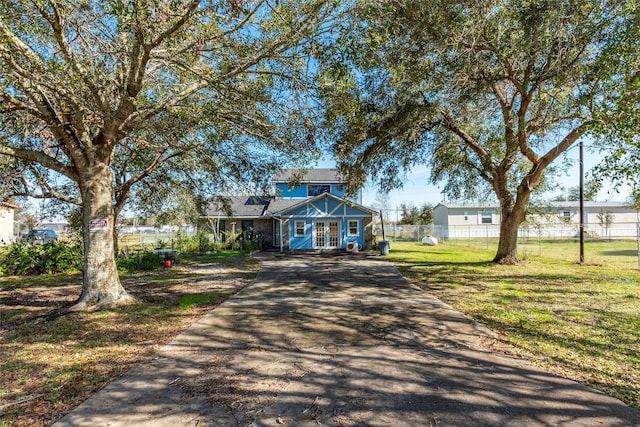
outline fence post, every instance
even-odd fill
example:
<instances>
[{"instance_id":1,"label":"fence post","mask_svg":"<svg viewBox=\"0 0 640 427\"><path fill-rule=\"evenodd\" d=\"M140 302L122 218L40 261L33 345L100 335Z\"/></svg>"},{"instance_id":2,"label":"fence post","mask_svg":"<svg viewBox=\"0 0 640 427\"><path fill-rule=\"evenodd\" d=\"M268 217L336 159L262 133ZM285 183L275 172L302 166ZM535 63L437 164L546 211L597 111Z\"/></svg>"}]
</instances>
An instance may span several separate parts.
<instances>
[{"instance_id":1,"label":"fence post","mask_svg":"<svg viewBox=\"0 0 640 427\"><path fill-rule=\"evenodd\" d=\"M485 226L486 230L486 248L488 251L489 247L489 227L487 226Z\"/></svg>"}]
</instances>

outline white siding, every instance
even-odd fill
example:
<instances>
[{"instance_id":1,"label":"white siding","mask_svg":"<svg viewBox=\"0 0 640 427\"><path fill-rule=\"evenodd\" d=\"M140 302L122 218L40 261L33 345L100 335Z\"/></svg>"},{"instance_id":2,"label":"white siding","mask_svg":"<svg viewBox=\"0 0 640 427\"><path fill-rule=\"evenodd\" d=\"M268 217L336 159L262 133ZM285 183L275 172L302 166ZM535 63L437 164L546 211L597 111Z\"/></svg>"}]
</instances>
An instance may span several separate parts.
<instances>
[{"instance_id":1,"label":"white siding","mask_svg":"<svg viewBox=\"0 0 640 427\"><path fill-rule=\"evenodd\" d=\"M0 205L0 244L7 244L13 242L13 231L14 213L14 209L10 208Z\"/></svg>"}]
</instances>

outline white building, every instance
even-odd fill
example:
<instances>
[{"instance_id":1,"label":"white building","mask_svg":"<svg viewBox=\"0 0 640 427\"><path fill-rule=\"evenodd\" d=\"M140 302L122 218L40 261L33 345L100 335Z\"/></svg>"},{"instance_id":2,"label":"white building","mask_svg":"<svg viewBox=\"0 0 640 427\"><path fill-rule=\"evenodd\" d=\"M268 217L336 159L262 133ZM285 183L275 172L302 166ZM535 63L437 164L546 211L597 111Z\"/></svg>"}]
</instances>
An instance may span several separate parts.
<instances>
[{"instance_id":1,"label":"white building","mask_svg":"<svg viewBox=\"0 0 640 427\"><path fill-rule=\"evenodd\" d=\"M499 206L488 203L440 203L434 209L434 218L435 232L442 238L498 237L501 218ZM593 237L635 237L637 233L637 225L639 221L639 212L627 203L621 202L598 202L584 201L584 219L585 231ZM520 233L537 234L544 237L571 237L577 232L580 221L579 212L579 202L575 201L567 202L548 202L535 208L530 208L526 221L521 227Z\"/></svg>"},{"instance_id":2,"label":"white building","mask_svg":"<svg viewBox=\"0 0 640 427\"><path fill-rule=\"evenodd\" d=\"M0 202L0 244L8 244L14 241L14 211L19 207L9 203L4 202Z\"/></svg>"}]
</instances>

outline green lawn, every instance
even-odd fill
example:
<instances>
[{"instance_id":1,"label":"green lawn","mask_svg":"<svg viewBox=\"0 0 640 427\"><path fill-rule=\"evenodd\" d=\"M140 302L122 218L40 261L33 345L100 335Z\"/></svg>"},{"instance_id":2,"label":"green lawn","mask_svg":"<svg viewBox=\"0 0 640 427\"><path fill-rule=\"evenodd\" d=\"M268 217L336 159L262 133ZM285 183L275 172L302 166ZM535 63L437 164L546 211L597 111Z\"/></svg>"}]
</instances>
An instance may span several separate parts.
<instances>
[{"instance_id":1,"label":"green lawn","mask_svg":"<svg viewBox=\"0 0 640 427\"><path fill-rule=\"evenodd\" d=\"M491 263L495 248L462 241L450 241L434 247L423 246L419 243L392 242L388 257L406 277L437 297L500 334L504 340L499 347L516 353L553 372L594 387L640 409L640 273L634 241L589 242L585 265L577 265L578 247L575 242L542 242L540 253L538 242L527 246L526 260L515 266L502 266ZM521 245L521 254L526 253Z\"/></svg>"}]
</instances>

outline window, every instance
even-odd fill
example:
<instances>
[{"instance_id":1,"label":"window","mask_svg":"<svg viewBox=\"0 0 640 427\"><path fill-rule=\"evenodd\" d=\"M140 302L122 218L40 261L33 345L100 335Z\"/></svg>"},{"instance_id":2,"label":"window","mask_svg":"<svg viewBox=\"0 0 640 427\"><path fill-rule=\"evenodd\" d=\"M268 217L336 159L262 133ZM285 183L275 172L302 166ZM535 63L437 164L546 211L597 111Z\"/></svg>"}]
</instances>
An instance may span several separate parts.
<instances>
[{"instance_id":1,"label":"window","mask_svg":"<svg viewBox=\"0 0 640 427\"><path fill-rule=\"evenodd\" d=\"M564 211L563 212L563 217L567 219L570 219L572 215L571 216L571 211L566 210Z\"/></svg>"},{"instance_id":2,"label":"window","mask_svg":"<svg viewBox=\"0 0 640 427\"><path fill-rule=\"evenodd\" d=\"M307 187L308 193L308 197L312 197L317 196L324 193L330 193L331 186L329 185L313 185L309 184Z\"/></svg>"},{"instance_id":3,"label":"window","mask_svg":"<svg viewBox=\"0 0 640 427\"><path fill-rule=\"evenodd\" d=\"M492 224L493 222L493 213L490 211L486 211L488 212L481 212L481 223L484 224Z\"/></svg>"},{"instance_id":4,"label":"window","mask_svg":"<svg viewBox=\"0 0 640 427\"><path fill-rule=\"evenodd\" d=\"M306 230L306 226L305 221L295 221L295 236L297 237L301 237L305 236Z\"/></svg>"},{"instance_id":5,"label":"window","mask_svg":"<svg viewBox=\"0 0 640 427\"><path fill-rule=\"evenodd\" d=\"M464 211L464 220L467 221L468 219L468 211Z\"/></svg>"},{"instance_id":6,"label":"window","mask_svg":"<svg viewBox=\"0 0 640 427\"><path fill-rule=\"evenodd\" d=\"M348 223L348 235L351 236L358 236L359 234L359 221L357 220L349 220Z\"/></svg>"}]
</instances>

